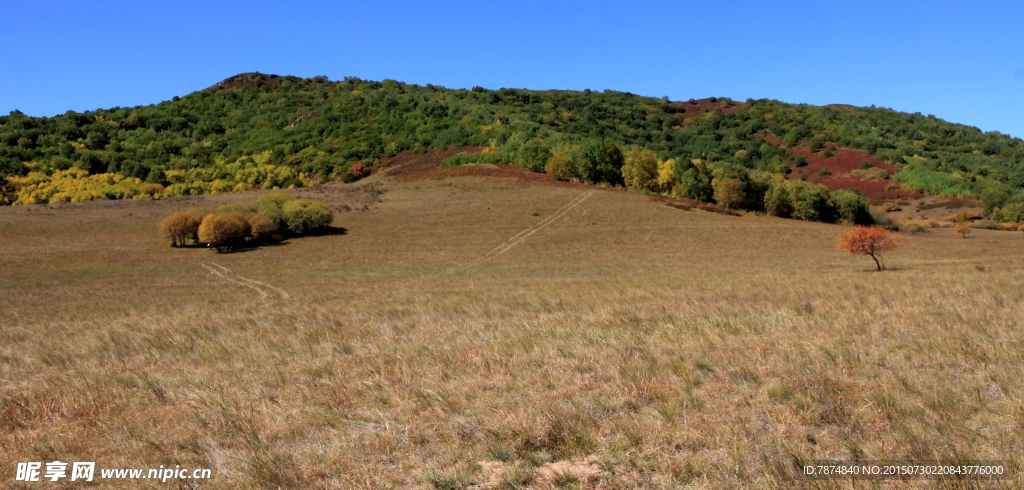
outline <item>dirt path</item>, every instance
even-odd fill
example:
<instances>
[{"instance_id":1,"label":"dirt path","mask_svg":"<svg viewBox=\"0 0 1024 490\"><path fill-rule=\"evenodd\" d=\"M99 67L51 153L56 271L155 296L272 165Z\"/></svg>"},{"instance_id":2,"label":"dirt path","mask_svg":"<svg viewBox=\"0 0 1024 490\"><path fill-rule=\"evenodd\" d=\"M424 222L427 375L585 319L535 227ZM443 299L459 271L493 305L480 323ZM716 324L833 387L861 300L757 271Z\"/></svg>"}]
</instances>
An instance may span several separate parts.
<instances>
[{"instance_id":1,"label":"dirt path","mask_svg":"<svg viewBox=\"0 0 1024 490\"><path fill-rule=\"evenodd\" d=\"M236 284L253 289L259 293L263 299L269 298L273 294L284 300L290 300L290 296L285 290L265 283L246 278L221 265L213 263L205 264L200 264L217 277Z\"/></svg>"},{"instance_id":2,"label":"dirt path","mask_svg":"<svg viewBox=\"0 0 1024 490\"><path fill-rule=\"evenodd\" d=\"M468 263L467 267L474 266L496 258L522 242L535 233L548 226L576 207L593 194L593 191L582 193L564 206L551 215L528 228L521 231L482 256Z\"/></svg>"}]
</instances>

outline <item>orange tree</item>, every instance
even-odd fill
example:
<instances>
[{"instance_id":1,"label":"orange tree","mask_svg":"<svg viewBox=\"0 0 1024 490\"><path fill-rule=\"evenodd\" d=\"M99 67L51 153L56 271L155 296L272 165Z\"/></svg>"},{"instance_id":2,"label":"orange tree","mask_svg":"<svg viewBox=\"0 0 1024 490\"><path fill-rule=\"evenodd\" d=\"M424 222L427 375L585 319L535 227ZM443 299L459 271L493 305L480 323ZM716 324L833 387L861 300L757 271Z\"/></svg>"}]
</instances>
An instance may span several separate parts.
<instances>
[{"instance_id":1,"label":"orange tree","mask_svg":"<svg viewBox=\"0 0 1024 490\"><path fill-rule=\"evenodd\" d=\"M897 249L900 245L899 237L892 234L880 226L858 226L841 234L838 244L839 251L854 255L864 254L869 256L874 260L879 271L883 270L884 266L880 258L881 254Z\"/></svg>"}]
</instances>

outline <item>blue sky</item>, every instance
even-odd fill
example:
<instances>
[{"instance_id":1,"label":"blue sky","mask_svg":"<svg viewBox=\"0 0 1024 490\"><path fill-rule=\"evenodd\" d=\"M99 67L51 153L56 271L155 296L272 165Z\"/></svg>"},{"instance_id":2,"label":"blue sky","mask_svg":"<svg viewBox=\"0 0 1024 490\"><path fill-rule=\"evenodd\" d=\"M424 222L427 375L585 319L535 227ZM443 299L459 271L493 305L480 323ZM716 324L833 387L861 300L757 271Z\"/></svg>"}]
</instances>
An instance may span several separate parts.
<instances>
[{"instance_id":1,"label":"blue sky","mask_svg":"<svg viewBox=\"0 0 1024 490\"><path fill-rule=\"evenodd\" d=\"M769 98L793 103L875 105L934 116L1024 138L1024 1L928 2L871 1L845 2L758 2L754 1L650 2L409 2L387 1L337 2L97 2L2 2L5 34L0 39L0 114L17 109L34 116L50 116L65 112L155 103L207 87L228 76L247 71L337 79L347 76L459 87L617 90L681 100L723 95L734 99Z\"/></svg>"}]
</instances>

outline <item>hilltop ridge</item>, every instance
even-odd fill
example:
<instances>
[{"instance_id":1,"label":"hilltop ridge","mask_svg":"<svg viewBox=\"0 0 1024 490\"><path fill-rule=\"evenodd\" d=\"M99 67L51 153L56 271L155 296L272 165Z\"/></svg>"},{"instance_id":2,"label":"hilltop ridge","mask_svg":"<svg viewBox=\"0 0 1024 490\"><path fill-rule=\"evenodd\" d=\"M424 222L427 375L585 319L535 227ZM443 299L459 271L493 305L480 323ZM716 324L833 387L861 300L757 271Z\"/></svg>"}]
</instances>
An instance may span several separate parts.
<instances>
[{"instance_id":1,"label":"hilltop ridge","mask_svg":"<svg viewBox=\"0 0 1024 490\"><path fill-rule=\"evenodd\" d=\"M981 201L986 216L997 221L1024 222L1024 141L925 115L837 104L820 107L765 99L741 101L715 97L677 101L608 90L449 89L429 84L421 86L391 80L367 81L352 76L336 82L324 77L302 78L249 72L229 77L207 88L154 105L63 114L49 118L33 118L16 112L0 117L0 202L21 204L139 197L148 183L148 195L184 195L309 185L336 179L353 180L352 166L379 168L392 156L404 151L423 153L431 149L483 147L489 163L512 164L565 180L628 186L709 202L723 201L726 191L714 186L736 187L738 207L780 215L794 215L820 196L817 185L833 193L848 190L877 203L927 193ZM642 171L626 180L622 169L627 163Z\"/></svg>"}]
</instances>

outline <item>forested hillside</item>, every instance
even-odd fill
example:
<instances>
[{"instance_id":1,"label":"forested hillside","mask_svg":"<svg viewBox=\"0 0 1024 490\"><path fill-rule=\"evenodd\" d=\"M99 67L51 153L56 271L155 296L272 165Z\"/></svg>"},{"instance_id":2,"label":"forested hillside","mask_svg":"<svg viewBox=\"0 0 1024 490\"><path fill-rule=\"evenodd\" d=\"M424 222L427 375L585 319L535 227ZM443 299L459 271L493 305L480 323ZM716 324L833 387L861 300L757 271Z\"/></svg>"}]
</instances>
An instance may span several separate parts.
<instances>
[{"instance_id":1,"label":"forested hillside","mask_svg":"<svg viewBox=\"0 0 1024 490\"><path fill-rule=\"evenodd\" d=\"M982 200L989 219L1024 222L1024 141L927 116L870 108L794 105L771 100L736 102L726 99L674 101L619 92L458 89L349 78L342 82L250 73L232 77L209 88L154 105L66 114L48 118L28 117L16 111L0 118L0 184L5 205L193 194L308 185L336 179L353 180L400 151L424 152L431 148L484 147L484 154L449 159L449 165L479 161L510 163L567 180L632 186L723 205L806 219L863 221L866 199L855 192L809 183L800 170L810 155L826 159L849 148L865 154L861 177L890 178L886 171L872 167L871 161L888 162L897 170L890 186Z\"/></svg>"}]
</instances>

